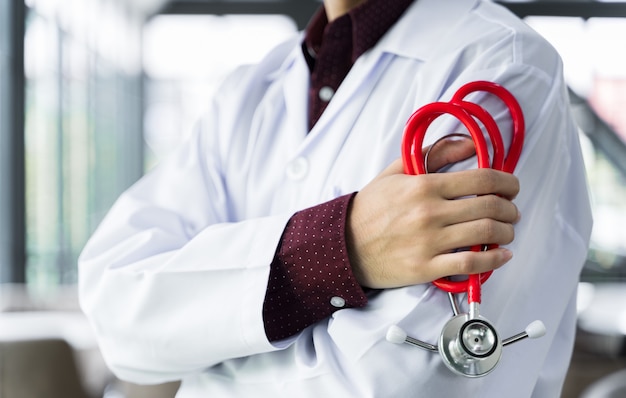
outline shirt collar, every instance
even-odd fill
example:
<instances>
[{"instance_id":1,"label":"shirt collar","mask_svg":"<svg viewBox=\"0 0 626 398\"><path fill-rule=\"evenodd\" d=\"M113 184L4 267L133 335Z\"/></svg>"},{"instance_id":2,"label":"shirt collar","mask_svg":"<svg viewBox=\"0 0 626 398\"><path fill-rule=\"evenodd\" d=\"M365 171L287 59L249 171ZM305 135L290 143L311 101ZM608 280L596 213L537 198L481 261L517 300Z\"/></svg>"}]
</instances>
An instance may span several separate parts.
<instances>
[{"instance_id":1,"label":"shirt collar","mask_svg":"<svg viewBox=\"0 0 626 398\"><path fill-rule=\"evenodd\" d=\"M376 44L380 39L400 17L414 0L368 0L353 9L347 14L339 18L350 18L352 23L352 62ZM329 24L323 5L313 17L306 29L302 48L306 59L310 64L314 59L316 53L322 44L325 29Z\"/></svg>"}]
</instances>

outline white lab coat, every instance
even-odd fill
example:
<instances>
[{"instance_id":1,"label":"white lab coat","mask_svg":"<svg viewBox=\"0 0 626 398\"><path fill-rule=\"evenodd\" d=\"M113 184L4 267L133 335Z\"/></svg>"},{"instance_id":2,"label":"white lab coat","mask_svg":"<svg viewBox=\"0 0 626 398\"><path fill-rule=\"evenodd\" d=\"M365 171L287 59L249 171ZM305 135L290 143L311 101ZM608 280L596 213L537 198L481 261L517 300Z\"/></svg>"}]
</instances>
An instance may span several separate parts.
<instances>
[{"instance_id":1,"label":"white lab coat","mask_svg":"<svg viewBox=\"0 0 626 398\"><path fill-rule=\"evenodd\" d=\"M509 397L557 397L569 362L574 335L576 286L579 272L586 256L591 219L576 126L570 117L559 57L545 41L499 6L477 0L418 0L375 48L360 57L312 131L307 134L306 103L308 72L297 37L274 49L260 65L240 69L226 81L199 127L180 150L121 196L85 248L79 262L81 305L93 324L106 361L119 377L141 383L154 383L183 379L180 397ZM271 261L287 220L296 211L360 189L398 156L404 122L415 109L432 101L449 99L459 86L474 79L499 82L519 99L528 123L525 147L517 170L522 190L515 201L523 216L511 246L515 257L484 285L481 313L495 324L503 338L519 332L533 319L542 319L547 327L547 336L505 347L500 364L492 374L475 380L453 375L435 354L405 345L394 345L385 341L386 329L396 323L415 337L434 344L451 311L446 295L429 284L389 290L373 295L365 309L341 309L331 317L276 345L267 341L263 328L262 308ZM497 99L480 94L476 100L494 112L508 142L508 115ZM428 143L451 130L452 122L429 128Z\"/></svg>"}]
</instances>

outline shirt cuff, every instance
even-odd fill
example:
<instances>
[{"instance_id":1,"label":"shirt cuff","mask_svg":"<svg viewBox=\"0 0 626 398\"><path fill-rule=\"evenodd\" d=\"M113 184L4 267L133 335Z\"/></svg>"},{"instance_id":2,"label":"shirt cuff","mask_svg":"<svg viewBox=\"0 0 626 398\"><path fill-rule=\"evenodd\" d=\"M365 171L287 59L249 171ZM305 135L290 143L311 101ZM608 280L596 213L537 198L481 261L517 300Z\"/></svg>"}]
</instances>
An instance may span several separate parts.
<instances>
[{"instance_id":1,"label":"shirt cuff","mask_svg":"<svg viewBox=\"0 0 626 398\"><path fill-rule=\"evenodd\" d=\"M290 337L317 322L328 317L334 312L343 308L364 307L367 303L367 297L353 275L348 256L345 234L347 210L355 192L298 212L291 217L285 229L271 265L269 279L263 309L263 317L266 334L270 341L277 341Z\"/></svg>"}]
</instances>

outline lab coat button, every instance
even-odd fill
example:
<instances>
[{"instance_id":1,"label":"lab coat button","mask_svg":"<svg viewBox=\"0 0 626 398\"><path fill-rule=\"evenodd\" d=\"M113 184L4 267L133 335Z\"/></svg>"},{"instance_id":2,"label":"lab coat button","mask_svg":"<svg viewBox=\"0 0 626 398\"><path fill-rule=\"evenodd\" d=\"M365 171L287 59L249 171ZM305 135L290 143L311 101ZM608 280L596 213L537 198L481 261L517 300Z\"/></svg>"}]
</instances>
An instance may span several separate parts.
<instances>
[{"instance_id":1,"label":"lab coat button","mask_svg":"<svg viewBox=\"0 0 626 398\"><path fill-rule=\"evenodd\" d=\"M330 304L335 307L340 308L344 307L346 303L345 304L345 299L342 298L337 296L331 297Z\"/></svg>"},{"instance_id":2,"label":"lab coat button","mask_svg":"<svg viewBox=\"0 0 626 398\"><path fill-rule=\"evenodd\" d=\"M287 167L286 172L289 179L296 180L300 180L304 178L308 172L309 167L307 159L304 157L298 157L291 162Z\"/></svg>"},{"instance_id":3,"label":"lab coat button","mask_svg":"<svg viewBox=\"0 0 626 398\"><path fill-rule=\"evenodd\" d=\"M335 93L335 92L332 88L328 86L323 86L318 93L320 100L327 102L331 100Z\"/></svg>"}]
</instances>

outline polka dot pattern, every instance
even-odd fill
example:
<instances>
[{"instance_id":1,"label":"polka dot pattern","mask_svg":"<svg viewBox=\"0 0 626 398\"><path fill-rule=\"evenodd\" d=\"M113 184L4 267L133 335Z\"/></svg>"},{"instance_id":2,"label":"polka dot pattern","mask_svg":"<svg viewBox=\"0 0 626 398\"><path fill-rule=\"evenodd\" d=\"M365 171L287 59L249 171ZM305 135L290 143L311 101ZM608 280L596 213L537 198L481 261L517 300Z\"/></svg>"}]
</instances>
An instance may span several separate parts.
<instances>
[{"instance_id":1,"label":"polka dot pattern","mask_svg":"<svg viewBox=\"0 0 626 398\"><path fill-rule=\"evenodd\" d=\"M332 98L325 95L320 95L320 90L331 90L335 93L358 57L374 46L389 28L394 24L414 0L368 0L348 13L329 23L323 7L313 18L307 29L303 46L303 52L311 71L311 81L308 95L309 99L309 129L314 126Z\"/></svg>"},{"instance_id":2,"label":"polka dot pattern","mask_svg":"<svg viewBox=\"0 0 626 398\"><path fill-rule=\"evenodd\" d=\"M358 284L352 273L348 257L345 240L346 210L354 194L350 194L296 213L289 221L283 233L282 239L271 266L269 280L263 308L263 316L266 335L270 341L277 341L293 335L313 324L328 317L334 312L342 308L361 307L366 306L367 298L363 290Z\"/></svg>"}]
</instances>

